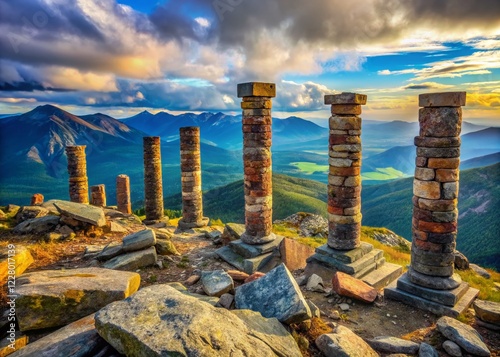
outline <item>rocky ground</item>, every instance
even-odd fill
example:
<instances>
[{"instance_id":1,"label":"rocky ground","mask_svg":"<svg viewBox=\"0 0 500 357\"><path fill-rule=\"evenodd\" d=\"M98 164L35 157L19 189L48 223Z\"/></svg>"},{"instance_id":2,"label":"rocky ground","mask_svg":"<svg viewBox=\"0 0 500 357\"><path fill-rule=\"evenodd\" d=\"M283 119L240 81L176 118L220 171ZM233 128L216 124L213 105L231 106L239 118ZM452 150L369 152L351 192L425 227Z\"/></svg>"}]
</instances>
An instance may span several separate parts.
<instances>
[{"instance_id":1,"label":"rocky ground","mask_svg":"<svg viewBox=\"0 0 500 357\"><path fill-rule=\"evenodd\" d=\"M388 336L399 337L417 342L425 342L436 347L440 356L448 356L441 345L446 339L436 330L436 322L439 317L391 300L385 300L381 291L374 303L366 304L331 293L331 282L324 281L323 291L310 291L302 284L301 290L305 298L310 300L321 310L321 322L316 320L309 331L301 326L297 326L297 331L304 347L302 351L305 356L323 356L315 345L314 339L336 324L347 327L365 340L380 336ZM193 293L204 294L201 284L195 277L201 271L212 271L221 269L227 271L236 269L217 257L214 251L223 244L217 233L223 233L224 227L211 227L183 233L177 232L174 220L164 227L161 223L156 228L173 243L178 254L158 255L158 264L149 267L133 269L141 275L141 288L171 282L181 282ZM41 237L47 241L47 234L18 234L10 230L3 230L0 235L2 250L9 243L28 247L33 255L34 261L26 272L53 269L66 269L98 266L94 251L99 251L106 246L122 242L123 237L145 228L136 220L129 220L125 226L122 216L113 218L125 228L107 232L99 231L82 234L55 237L49 242L40 242ZM490 349L492 356L500 356L500 333L489 330L476 324L474 316L474 309L470 309L463 319L479 332ZM27 333L31 342L43 337L50 331L37 331ZM303 271L299 269L292 272L295 278L300 282ZM3 288L0 297L3 310L7 297ZM309 342L307 348L306 338Z\"/></svg>"}]
</instances>

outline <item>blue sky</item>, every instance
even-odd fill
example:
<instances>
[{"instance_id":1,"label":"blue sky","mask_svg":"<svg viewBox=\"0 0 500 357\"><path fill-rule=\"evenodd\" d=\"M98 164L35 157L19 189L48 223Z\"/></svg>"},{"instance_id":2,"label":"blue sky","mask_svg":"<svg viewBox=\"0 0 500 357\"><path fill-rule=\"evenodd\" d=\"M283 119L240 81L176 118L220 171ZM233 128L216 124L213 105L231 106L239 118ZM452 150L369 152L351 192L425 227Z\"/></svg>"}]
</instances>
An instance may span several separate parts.
<instances>
[{"instance_id":1,"label":"blue sky","mask_svg":"<svg viewBox=\"0 0 500 357\"><path fill-rule=\"evenodd\" d=\"M323 95L343 91L353 91L369 95L363 118L380 120L416 120L418 93L467 90L467 105L464 109L464 118L469 121L493 125L500 125L500 2L496 0L459 1L455 0L419 0L397 1L375 0L312 0L306 3L300 0L260 0L257 7L251 0L186 0L182 1L90 0L0 0L0 113L20 113L46 103L57 105L76 114L103 112L116 117L127 117L143 110L179 113L208 111L239 112L239 100L236 96L236 83L255 81L276 82L278 91L273 110L274 115L281 117L295 115L310 119L328 119L328 109L323 104Z\"/></svg>"}]
</instances>

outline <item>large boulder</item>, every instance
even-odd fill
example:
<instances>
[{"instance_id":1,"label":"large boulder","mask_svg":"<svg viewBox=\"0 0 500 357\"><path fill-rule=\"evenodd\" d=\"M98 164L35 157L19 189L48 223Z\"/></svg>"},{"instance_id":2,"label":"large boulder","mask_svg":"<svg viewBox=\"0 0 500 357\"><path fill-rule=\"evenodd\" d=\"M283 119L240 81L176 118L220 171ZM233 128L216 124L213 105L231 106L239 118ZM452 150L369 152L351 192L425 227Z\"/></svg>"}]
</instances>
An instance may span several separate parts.
<instances>
[{"instance_id":1,"label":"large boulder","mask_svg":"<svg viewBox=\"0 0 500 357\"><path fill-rule=\"evenodd\" d=\"M156 243L156 237L155 232L151 229L146 229L141 231L133 233L123 238L122 243L122 247L124 252L129 252L136 251L148 248L154 246Z\"/></svg>"},{"instance_id":2,"label":"large boulder","mask_svg":"<svg viewBox=\"0 0 500 357\"><path fill-rule=\"evenodd\" d=\"M16 314L20 330L23 331L64 325L77 320L96 311L112 302L126 298L137 290L140 284L140 277L137 273L114 271L98 268L83 268L68 270L51 270L41 271L25 274L19 277L16 282L16 292L18 296L16 300Z\"/></svg>"},{"instance_id":3,"label":"large boulder","mask_svg":"<svg viewBox=\"0 0 500 357\"><path fill-rule=\"evenodd\" d=\"M285 324L298 323L311 318L311 312L294 278L283 263L259 279L243 285L236 289L235 302L237 309L248 309L259 312L265 317L274 317Z\"/></svg>"},{"instance_id":4,"label":"large boulder","mask_svg":"<svg viewBox=\"0 0 500 357\"><path fill-rule=\"evenodd\" d=\"M59 200L50 201L57 209L61 214L77 221L87 223L99 227L106 226L106 218L103 209L100 207L72 202Z\"/></svg>"},{"instance_id":5,"label":"large boulder","mask_svg":"<svg viewBox=\"0 0 500 357\"><path fill-rule=\"evenodd\" d=\"M332 287L335 292L340 295L349 297L369 303L373 302L378 296L377 290L362 281L339 271L335 273L332 279Z\"/></svg>"},{"instance_id":6,"label":"large boulder","mask_svg":"<svg viewBox=\"0 0 500 357\"><path fill-rule=\"evenodd\" d=\"M41 234L49 232L55 229L59 223L60 219L58 216L45 216L43 217L25 220L14 227L13 232L17 234Z\"/></svg>"},{"instance_id":7,"label":"large boulder","mask_svg":"<svg viewBox=\"0 0 500 357\"><path fill-rule=\"evenodd\" d=\"M155 247L151 247L144 250L136 251L117 256L104 264L104 268L110 269L123 270L134 271L138 269L150 266L156 264L157 258Z\"/></svg>"},{"instance_id":8,"label":"large boulder","mask_svg":"<svg viewBox=\"0 0 500 357\"><path fill-rule=\"evenodd\" d=\"M470 326L450 317L444 316L437 321L437 325L438 329L445 337L454 342L469 353L474 355L488 357L490 356L490 352L488 348L477 331Z\"/></svg>"},{"instance_id":9,"label":"large boulder","mask_svg":"<svg viewBox=\"0 0 500 357\"><path fill-rule=\"evenodd\" d=\"M2 282L6 279L9 274L9 270L11 270L14 266L15 276L21 275L34 261L32 256L30 252L27 248L20 246L11 247L11 249L7 246L6 254L0 255L0 282ZM11 257L9 262L9 254Z\"/></svg>"},{"instance_id":10,"label":"large boulder","mask_svg":"<svg viewBox=\"0 0 500 357\"><path fill-rule=\"evenodd\" d=\"M319 350L323 353L325 357L377 357L379 356L364 340L349 329L339 324L332 333L319 336L315 342Z\"/></svg>"},{"instance_id":11,"label":"large boulder","mask_svg":"<svg viewBox=\"0 0 500 357\"><path fill-rule=\"evenodd\" d=\"M64 356L79 357L96 356L98 352L106 349L111 350L111 346L109 346L105 340L100 337L95 328L94 323L94 313L74 322L26 346L10 355L10 357L45 357Z\"/></svg>"},{"instance_id":12,"label":"large boulder","mask_svg":"<svg viewBox=\"0 0 500 357\"><path fill-rule=\"evenodd\" d=\"M119 352L132 356L194 356L215 357L236 355L252 357L271 356L301 356L295 341L283 327L279 328L279 324L275 319L253 318L244 316L242 320L237 315L225 309L216 308L193 297L182 293L170 286L164 284L151 286L142 289L128 299L110 304L96 313L96 328L99 334Z\"/></svg>"}]
</instances>

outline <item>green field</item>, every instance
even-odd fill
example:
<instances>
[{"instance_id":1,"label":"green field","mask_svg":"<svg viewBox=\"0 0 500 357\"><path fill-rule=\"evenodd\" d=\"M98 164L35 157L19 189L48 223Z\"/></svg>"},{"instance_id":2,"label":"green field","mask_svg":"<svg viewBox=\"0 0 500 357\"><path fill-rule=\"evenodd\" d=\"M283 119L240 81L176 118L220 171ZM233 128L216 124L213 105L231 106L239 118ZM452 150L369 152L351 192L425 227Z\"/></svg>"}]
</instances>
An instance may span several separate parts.
<instances>
[{"instance_id":1,"label":"green field","mask_svg":"<svg viewBox=\"0 0 500 357\"><path fill-rule=\"evenodd\" d=\"M315 163L311 162L293 162L289 164L296 167L300 170L300 171L306 174L312 174L316 172L324 172L324 173L328 172L329 166L327 165L319 165Z\"/></svg>"},{"instance_id":2,"label":"green field","mask_svg":"<svg viewBox=\"0 0 500 357\"><path fill-rule=\"evenodd\" d=\"M402 172L391 167L386 167L388 168L377 168L376 171L362 173L362 179L365 180L374 180L381 181L390 180L408 177L408 175L406 175Z\"/></svg>"}]
</instances>

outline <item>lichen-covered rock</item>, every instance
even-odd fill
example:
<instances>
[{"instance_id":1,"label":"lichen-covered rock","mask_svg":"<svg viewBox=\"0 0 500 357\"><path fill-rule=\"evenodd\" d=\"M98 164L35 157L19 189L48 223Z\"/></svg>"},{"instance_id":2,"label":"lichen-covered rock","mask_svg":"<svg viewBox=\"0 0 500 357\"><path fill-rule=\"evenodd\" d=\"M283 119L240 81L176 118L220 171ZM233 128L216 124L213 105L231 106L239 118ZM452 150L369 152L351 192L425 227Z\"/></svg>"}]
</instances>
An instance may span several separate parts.
<instances>
[{"instance_id":1,"label":"lichen-covered rock","mask_svg":"<svg viewBox=\"0 0 500 357\"><path fill-rule=\"evenodd\" d=\"M100 335L121 353L131 356L194 356L215 357L237 355L252 357L277 356L301 356L295 341L283 327L279 328L279 324L276 320L252 317L242 312L235 314L225 309L216 308L193 297L182 293L167 285L155 285L142 289L128 299L108 305L96 314L96 328Z\"/></svg>"},{"instance_id":2,"label":"lichen-covered rock","mask_svg":"<svg viewBox=\"0 0 500 357\"><path fill-rule=\"evenodd\" d=\"M156 242L155 247L158 255L180 255L172 241L169 239L157 239Z\"/></svg>"},{"instance_id":3,"label":"lichen-covered rock","mask_svg":"<svg viewBox=\"0 0 500 357\"><path fill-rule=\"evenodd\" d=\"M474 305L474 309L478 318L485 322L499 326L500 326L500 303L491 301L479 300L475 300Z\"/></svg>"},{"instance_id":4,"label":"lichen-covered rock","mask_svg":"<svg viewBox=\"0 0 500 357\"><path fill-rule=\"evenodd\" d=\"M221 297L222 295L231 291L234 289L234 283L231 277L225 271L221 270L217 270L210 272L202 272L201 279L202 287L206 294L210 296L214 296Z\"/></svg>"},{"instance_id":5,"label":"lichen-covered rock","mask_svg":"<svg viewBox=\"0 0 500 357\"><path fill-rule=\"evenodd\" d=\"M7 249L6 254L0 255L0 282L2 282L7 278L10 264L12 267L12 260L9 262L7 251L14 253L12 259L13 259L15 268L15 276L21 275L34 261L34 260L30 252L27 248L21 246L17 246L12 249Z\"/></svg>"},{"instance_id":6,"label":"lichen-covered rock","mask_svg":"<svg viewBox=\"0 0 500 357\"><path fill-rule=\"evenodd\" d=\"M113 301L124 299L137 290L140 284L140 277L137 273L114 271L98 268L84 268L68 270L49 270L30 273L20 276L17 280L16 292L19 296L16 300L16 313L19 326L21 331L60 326L77 320L98 310Z\"/></svg>"},{"instance_id":7,"label":"lichen-covered rock","mask_svg":"<svg viewBox=\"0 0 500 357\"><path fill-rule=\"evenodd\" d=\"M68 217L77 221L87 223L99 227L106 226L106 220L104 212L102 208L84 204L66 201L58 200L52 200L51 203L56 207L60 214Z\"/></svg>"},{"instance_id":8,"label":"lichen-covered rock","mask_svg":"<svg viewBox=\"0 0 500 357\"><path fill-rule=\"evenodd\" d=\"M319 350L327 357L378 357L379 355L360 337L344 326L338 325L332 333L319 336L315 342Z\"/></svg>"},{"instance_id":9,"label":"lichen-covered rock","mask_svg":"<svg viewBox=\"0 0 500 357\"><path fill-rule=\"evenodd\" d=\"M245 225L241 224L233 223L227 223L224 228L224 230L222 236L223 241L227 243L231 241L238 240L239 240L241 236L245 231Z\"/></svg>"},{"instance_id":10,"label":"lichen-covered rock","mask_svg":"<svg viewBox=\"0 0 500 357\"><path fill-rule=\"evenodd\" d=\"M237 309L248 309L259 312L265 317L274 317L285 324L298 323L311 318L311 312L295 280L284 264L281 264L259 279L241 286L236 289L235 302Z\"/></svg>"},{"instance_id":11,"label":"lichen-covered rock","mask_svg":"<svg viewBox=\"0 0 500 357\"><path fill-rule=\"evenodd\" d=\"M437 321L437 325L438 329L445 337L454 342L469 353L474 355L488 357L490 356L490 352L488 348L477 331L470 326L450 317L444 316Z\"/></svg>"}]
</instances>

